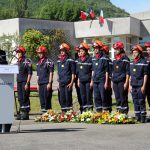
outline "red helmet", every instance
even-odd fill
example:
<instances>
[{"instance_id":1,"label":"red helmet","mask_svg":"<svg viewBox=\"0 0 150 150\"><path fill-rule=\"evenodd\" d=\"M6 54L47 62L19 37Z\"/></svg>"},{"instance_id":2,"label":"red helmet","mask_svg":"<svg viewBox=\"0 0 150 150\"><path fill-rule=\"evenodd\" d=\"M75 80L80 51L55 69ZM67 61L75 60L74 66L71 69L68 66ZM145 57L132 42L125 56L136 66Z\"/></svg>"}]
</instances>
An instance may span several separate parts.
<instances>
[{"instance_id":1,"label":"red helmet","mask_svg":"<svg viewBox=\"0 0 150 150\"><path fill-rule=\"evenodd\" d=\"M134 45L131 50L132 50L132 53L134 51L138 51L142 53L143 53L143 49L140 45L136 44L138 45Z\"/></svg>"},{"instance_id":2,"label":"red helmet","mask_svg":"<svg viewBox=\"0 0 150 150\"><path fill-rule=\"evenodd\" d=\"M143 45L146 47L150 47L150 42L147 42Z\"/></svg>"},{"instance_id":3,"label":"red helmet","mask_svg":"<svg viewBox=\"0 0 150 150\"><path fill-rule=\"evenodd\" d=\"M79 49L84 49L89 50L90 48L88 44L84 42L80 44Z\"/></svg>"},{"instance_id":4,"label":"red helmet","mask_svg":"<svg viewBox=\"0 0 150 150\"><path fill-rule=\"evenodd\" d=\"M77 52L80 50L78 46L74 47L74 50Z\"/></svg>"},{"instance_id":5,"label":"red helmet","mask_svg":"<svg viewBox=\"0 0 150 150\"><path fill-rule=\"evenodd\" d=\"M109 51L109 47L105 45L101 48L103 48L103 51L108 53Z\"/></svg>"},{"instance_id":6,"label":"red helmet","mask_svg":"<svg viewBox=\"0 0 150 150\"><path fill-rule=\"evenodd\" d=\"M100 41L99 40L95 40L93 44L93 47L98 47L96 46L100 47L103 47L104 44Z\"/></svg>"},{"instance_id":7,"label":"red helmet","mask_svg":"<svg viewBox=\"0 0 150 150\"><path fill-rule=\"evenodd\" d=\"M114 49L123 49L124 47L124 46L123 42L119 41L113 44L113 46Z\"/></svg>"},{"instance_id":8,"label":"red helmet","mask_svg":"<svg viewBox=\"0 0 150 150\"><path fill-rule=\"evenodd\" d=\"M64 43L62 43L59 47L60 50L64 49L68 51L70 50L70 46L68 44Z\"/></svg>"},{"instance_id":9,"label":"red helmet","mask_svg":"<svg viewBox=\"0 0 150 150\"><path fill-rule=\"evenodd\" d=\"M26 51L24 47L22 46L20 46L16 48L16 52L18 52L25 53Z\"/></svg>"},{"instance_id":10,"label":"red helmet","mask_svg":"<svg viewBox=\"0 0 150 150\"><path fill-rule=\"evenodd\" d=\"M38 53L47 53L47 48L44 46L39 46L36 51Z\"/></svg>"}]
</instances>

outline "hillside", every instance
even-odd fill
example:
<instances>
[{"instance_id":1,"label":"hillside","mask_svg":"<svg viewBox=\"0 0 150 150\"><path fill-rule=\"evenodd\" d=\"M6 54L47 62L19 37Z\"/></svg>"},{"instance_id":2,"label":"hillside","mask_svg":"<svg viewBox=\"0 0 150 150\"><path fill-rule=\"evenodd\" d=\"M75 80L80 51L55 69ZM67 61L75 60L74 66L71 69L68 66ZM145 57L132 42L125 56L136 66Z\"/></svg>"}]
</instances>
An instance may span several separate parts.
<instances>
[{"instance_id":1,"label":"hillside","mask_svg":"<svg viewBox=\"0 0 150 150\"><path fill-rule=\"evenodd\" d=\"M33 18L48 19L53 20L72 21L76 21L80 20L79 15L80 17L80 12L81 10L86 11L91 7L92 7L97 15L98 16L101 8L104 12L104 17L122 17L130 15L122 9L119 8L114 5L109 1L111 0L0 0L0 19L5 19L18 17Z\"/></svg>"}]
</instances>

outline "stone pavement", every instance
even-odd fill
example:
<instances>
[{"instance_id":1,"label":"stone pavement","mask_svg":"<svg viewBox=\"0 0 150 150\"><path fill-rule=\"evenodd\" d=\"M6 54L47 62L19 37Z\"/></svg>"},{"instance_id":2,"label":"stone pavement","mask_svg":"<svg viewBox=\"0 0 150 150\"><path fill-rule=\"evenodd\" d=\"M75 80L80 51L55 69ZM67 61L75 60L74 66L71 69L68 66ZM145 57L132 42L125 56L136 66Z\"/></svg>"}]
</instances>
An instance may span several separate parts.
<instances>
[{"instance_id":1,"label":"stone pavement","mask_svg":"<svg viewBox=\"0 0 150 150\"><path fill-rule=\"evenodd\" d=\"M69 123L34 123L34 116L30 116L31 120L27 121L14 121L11 130L10 134L0 134L0 150L150 150L150 123L141 124L125 125L101 125L91 124ZM54 89L56 89L58 84L57 83L57 77L55 73L54 78ZM32 79L32 84L36 84L36 74L34 71L34 75ZM18 128L20 122L21 124L20 129L20 133L17 133ZM135 114L131 111L128 115L132 116ZM150 115L150 112L147 113Z\"/></svg>"},{"instance_id":2,"label":"stone pavement","mask_svg":"<svg viewBox=\"0 0 150 150\"><path fill-rule=\"evenodd\" d=\"M19 121L15 121L12 127L10 134L0 134L0 150L150 150L150 124L148 123L143 124L123 125L98 125L94 124L62 123L36 123L32 120L28 121L22 121L21 124L20 133L16 133L18 127Z\"/></svg>"}]
</instances>

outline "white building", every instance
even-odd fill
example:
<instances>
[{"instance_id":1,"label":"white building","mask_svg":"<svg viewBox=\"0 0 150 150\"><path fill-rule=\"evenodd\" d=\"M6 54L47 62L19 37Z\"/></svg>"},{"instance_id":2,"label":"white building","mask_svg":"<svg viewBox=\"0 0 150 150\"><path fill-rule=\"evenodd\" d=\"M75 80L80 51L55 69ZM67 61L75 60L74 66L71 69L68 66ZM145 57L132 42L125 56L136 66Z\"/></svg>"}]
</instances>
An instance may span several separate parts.
<instances>
[{"instance_id":1,"label":"white building","mask_svg":"<svg viewBox=\"0 0 150 150\"><path fill-rule=\"evenodd\" d=\"M112 46L112 44L117 41L121 41L124 42L126 51L128 52L131 48L131 46L138 43L142 44L147 41L150 41L150 11L146 11L148 12L143 12L135 14L131 14L129 17L117 18L106 18L103 26L100 26L99 21L97 20L92 21L94 22L88 21L84 21L76 22L74 23L75 29L75 34L76 38L85 38L91 39L97 37L104 37L107 39L108 43L105 44L110 45L111 48ZM114 57L114 53L113 49L111 49L112 57Z\"/></svg>"}]
</instances>

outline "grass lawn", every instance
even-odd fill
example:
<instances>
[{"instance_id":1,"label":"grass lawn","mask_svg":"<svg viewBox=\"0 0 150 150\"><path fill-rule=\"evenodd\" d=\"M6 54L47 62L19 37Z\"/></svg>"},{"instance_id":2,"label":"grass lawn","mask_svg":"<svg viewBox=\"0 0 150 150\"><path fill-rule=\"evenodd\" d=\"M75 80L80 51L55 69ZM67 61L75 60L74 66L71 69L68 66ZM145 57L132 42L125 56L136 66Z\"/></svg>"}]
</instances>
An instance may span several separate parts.
<instances>
[{"instance_id":1,"label":"grass lawn","mask_svg":"<svg viewBox=\"0 0 150 150\"><path fill-rule=\"evenodd\" d=\"M38 112L39 114L40 110L40 104L39 97L30 97L31 109L31 113L35 113L35 112L37 113ZM52 108L53 110L58 112L61 111L60 104L59 106L58 98L57 94L54 93L52 99ZM79 105L77 101L77 97L75 96L73 96L73 109L74 111L78 111L79 109ZM129 100L129 111L133 111L134 109L133 103L132 100ZM115 106L116 102L114 98L113 101L113 106L112 108L114 112L116 109L116 104ZM38 94L36 93L31 93L32 96L36 96ZM148 109L148 104L147 107Z\"/></svg>"}]
</instances>

